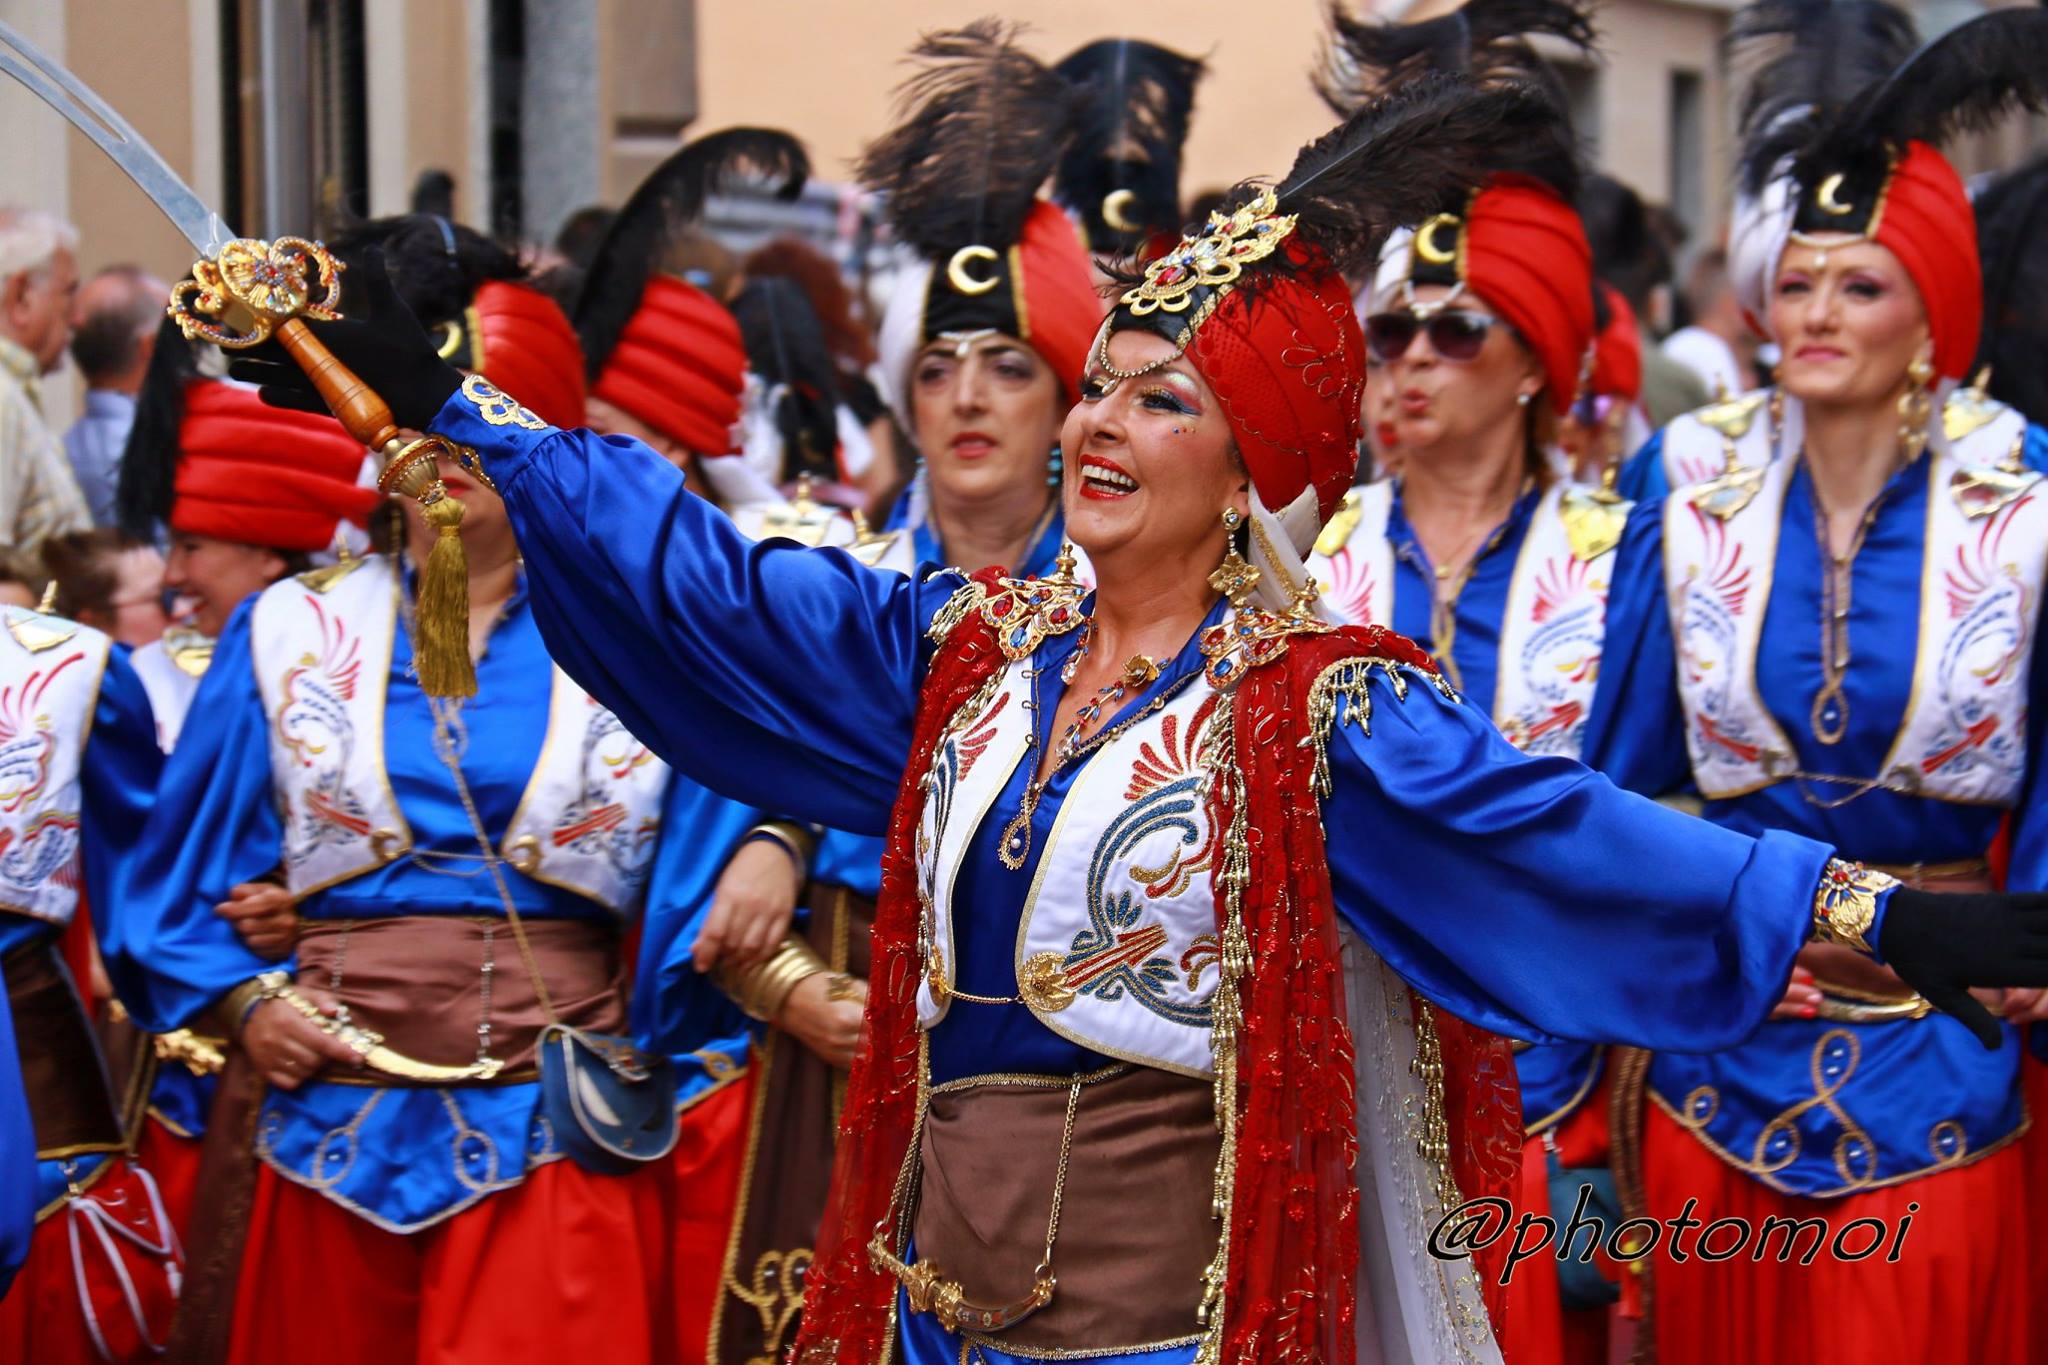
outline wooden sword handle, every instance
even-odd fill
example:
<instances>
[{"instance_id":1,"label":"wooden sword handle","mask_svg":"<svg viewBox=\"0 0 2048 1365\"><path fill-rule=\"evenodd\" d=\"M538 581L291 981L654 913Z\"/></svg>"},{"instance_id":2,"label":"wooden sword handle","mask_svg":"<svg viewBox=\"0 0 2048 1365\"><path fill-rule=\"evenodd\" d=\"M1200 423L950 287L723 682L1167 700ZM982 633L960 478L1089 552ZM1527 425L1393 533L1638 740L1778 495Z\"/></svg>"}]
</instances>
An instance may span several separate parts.
<instances>
[{"instance_id":1,"label":"wooden sword handle","mask_svg":"<svg viewBox=\"0 0 2048 1365\"><path fill-rule=\"evenodd\" d=\"M354 438L373 451L384 451L400 435L387 402L333 355L301 318L290 318L277 327L273 335L313 383L330 410Z\"/></svg>"}]
</instances>

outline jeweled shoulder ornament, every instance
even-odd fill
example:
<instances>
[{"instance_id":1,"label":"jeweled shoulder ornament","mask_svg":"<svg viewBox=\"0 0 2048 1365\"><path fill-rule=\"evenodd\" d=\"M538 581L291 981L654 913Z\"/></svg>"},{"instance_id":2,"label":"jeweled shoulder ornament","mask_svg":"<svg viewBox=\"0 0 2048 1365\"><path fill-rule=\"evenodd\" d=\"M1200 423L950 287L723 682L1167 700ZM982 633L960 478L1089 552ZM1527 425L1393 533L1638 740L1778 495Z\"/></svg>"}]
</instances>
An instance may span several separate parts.
<instances>
[{"instance_id":1,"label":"jeweled shoulder ornament","mask_svg":"<svg viewBox=\"0 0 2048 1365\"><path fill-rule=\"evenodd\" d=\"M0 20L0 69L65 117L124 171L199 253L189 279L174 288L167 310L186 336L229 349L244 349L274 339L308 375L335 416L355 439L384 458L379 488L415 498L439 535L422 576L414 655L422 688L436 696L472 696L477 688L468 646L466 568L459 535L463 504L446 493L434 455L455 459L482 477L474 459L439 435L404 441L385 401L330 353L305 322L340 319L343 265L319 242L287 235L268 242L238 237L115 109L11 26Z\"/></svg>"}]
</instances>

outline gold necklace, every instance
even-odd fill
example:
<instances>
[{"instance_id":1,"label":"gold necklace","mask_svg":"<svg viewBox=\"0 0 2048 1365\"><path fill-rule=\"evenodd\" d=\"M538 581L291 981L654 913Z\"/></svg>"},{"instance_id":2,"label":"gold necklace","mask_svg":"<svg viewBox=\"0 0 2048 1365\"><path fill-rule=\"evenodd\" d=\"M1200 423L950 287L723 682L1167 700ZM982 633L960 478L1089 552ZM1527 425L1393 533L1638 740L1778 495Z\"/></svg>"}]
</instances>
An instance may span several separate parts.
<instances>
[{"instance_id":1,"label":"gold necklace","mask_svg":"<svg viewBox=\"0 0 2048 1365\"><path fill-rule=\"evenodd\" d=\"M1038 708L1037 668L1025 669L1032 690L1028 708L1033 714L1033 725L1026 737L1026 761L1031 763L1033 775L1023 792L1018 811L1002 830L997 852L1002 865L1010 871L1021 871L1028 861L1032 840L1032 819L1042 794L1055 776L1070 763L1104 745L1159 709L1185 685L1186 678L1165 690L1134 715L1084 741L1079 738L1083 723L1099 715L1110 696L1122 697L1130 688L1147 684L1159 675L1157 664L1147 656L1137 654L1126 665L1123 673L1078 712L1054 752L1052 764L1042 775L1038 773L1036 715ZM1084 629L1089 632L1077 647L1076 657L1087 647L1093 628L1092 619ZM1071 655L1062 677L1070 680L1072 667L1079 659Z\"/></svg>"},{"instance_id":2,"label":"gold necklace","mask_svg":"<svg viewBox=\"0 0 2048 1365\"><path fill-rule=\"evenodd\" d=\"M1885 499L1882 490L1866 507L1848 549L1839 555L1833 551L1829 516L1809 464L1808 473L1814 510L1816 542L1823 558L1821 602L1821 648L1822 686L1814 695L1809 717L1810 729L1820 744L1835 745L1848 733L1850 709L1843 683L1851 660L1849 629L1854 565Z\"/></svg>"}]
</instances>

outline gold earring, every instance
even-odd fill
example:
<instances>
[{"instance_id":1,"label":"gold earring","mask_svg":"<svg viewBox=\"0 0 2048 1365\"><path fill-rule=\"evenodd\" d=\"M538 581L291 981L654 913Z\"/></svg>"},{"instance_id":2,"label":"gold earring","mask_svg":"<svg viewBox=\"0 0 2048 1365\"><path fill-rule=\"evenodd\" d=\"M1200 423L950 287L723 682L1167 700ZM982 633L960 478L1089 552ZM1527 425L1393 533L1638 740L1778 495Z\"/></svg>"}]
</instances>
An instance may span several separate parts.
<instances>
[{"instance_id":1,"label":"gold earring","mask_svg":"<svg viewBox=\"0 0 2048 1365\"><path fill-rule=\"evenodd\" d=\"M1241 610L1247 606L1261 576L1260 570L1242 557L1237 549L1236 532L1245 519L1233 506L1224 510L1221 519L1226 532L1226 555L1207 580L1212 588L1230 600L1234 608Z\"/></svg>"},{"instance_id":2,"label":"gold earring","mask_svg":"<svg viewBox=\"0 0 2048 1365\"><path fill-rule=\"evenodd\" d=\"M1916 354L1908 369L1908 386L1897 403L1900 419L1899 442L1909 464L1918 459L1929 441L1929 420L1932 413L1931 386L1934 375L1931 359L1924 352Z\"/></svg>"}]
</instances>

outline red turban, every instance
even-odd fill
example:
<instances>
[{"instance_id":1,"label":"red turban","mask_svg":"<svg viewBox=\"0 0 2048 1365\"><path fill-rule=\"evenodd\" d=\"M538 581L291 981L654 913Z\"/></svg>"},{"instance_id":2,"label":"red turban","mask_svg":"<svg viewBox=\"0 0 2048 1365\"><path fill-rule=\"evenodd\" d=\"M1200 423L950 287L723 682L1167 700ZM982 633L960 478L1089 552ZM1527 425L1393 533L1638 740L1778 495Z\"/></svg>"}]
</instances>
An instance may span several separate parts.
<instances>
[{"instance_id":1,"label":"red turban","mask_svg":"<svg viewBox=\"0 0 2048 1365\"><path fill-rule=\"evenodd\" d=\"M1609 321L1596 338L1591 391L1600 396L1620 399L1632 403L1639 397L1642 384L1642 349L1638 324L1632 309L1624 297L1610 286L1603 283L1598 286L1609 310Z\"/></svg>"},{"instance_id":2,"label":"red turban","mask_svg":"<svg viewBox=\"0 0 2048 1365\"><path fill-rule=\"evenodd\" d=\"M1089 259L1072 221L1051 202L1039 201L1028 216L1016 252L1021 259L1023 282L1017 293L1018 333L1052 368L1069 403L1078 400L1080 377L1086 366L1089 347L1106 310L1106 302L1097 291Z\"/></svg>"},{"instance_id":3,"label":"red turban","mask_svg":"<svg viewBox=\"0 0 2048 1365\"><path fill-rule=\"evenodd\" d=\"M1325 269L1280 276L1256 290L1232 290L1196 332L1186 352L1216 394L1261 502L1275 513L1290 506L1305 489L1315 489L1321 520L1327 523L1352 483L1359 455L1365 364L1364 340L1344 278Z\"/></svg>"},{"instance_id":4,"label":"red turban","mask_svg":"<svg viewBox=\"0 0 2048 1365\"><path fill-rule=\"evenodd\" d=\"M1514 327L1541 362L1551 403L1560 413L1568 409L1576 396L1594 328L1592 253L1576 210L1546 184L1523 176L1498 175L1473 199L1460 229L1459 274L1488 306ZM1417 232L1417 249L1432 234L1429 223Z\"/></svg>"},{"instance_id":5,"label":"red turban","mask_svg":"<svg viewBox=\"0 0 2048 1365\"><path fill-rule=\"evenodd\" d=\"M1924 142L1913 141L1894 169L1879 208L1874 239L1896 255L1918 288L1926 310L1934 348L1933 361L1939 376L1961 380L1966 374L1978 349L1983 304L1981 271L1974 212L1961 179L1943 155Z\"/></svg>"},{"instance_id":6,"label":"red turban","mask_svg":"<svg viewBox=\"0 0 2048 1365\"><path fill-rule=\"evenodd\" d=\"M747 361L739 325L731 313L703 291L675 277L658 273L647 280L639 305L625 325L598 376L593 394L699 455L722 456L733 452L732 428L740 419Z\"/></svg>"},{"instance_id":7,"label":"red turban","mask_svg":"<svg viewBox=\"0 0 2048 1365\"><path fill-rule=\"evenodd\" d=\"M480 286L470 308L472 335L468 367L482 374L504 392L517 395L520 401L552 426L574 429L585 424L585 364L577 334L559 307L548 297L531 288L496 279Z\"/></svg>"},{"instance_id":8,"label":"red turban","mask_svg":"<svg viewBox=\"0 0 2048 1365\"><path fill-rule=\"evenodd\" d=\"M289 551L315 551L329 547L342 520L362 525L381 497L375 488L358 483L366 458L364 449L331 417L274 408L263 404L253 388L216 380L197 380L186 386L178 439L179 453L169 524L175 531Z\"/></svg>"}]
</instances>

